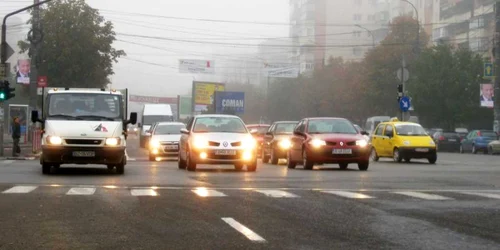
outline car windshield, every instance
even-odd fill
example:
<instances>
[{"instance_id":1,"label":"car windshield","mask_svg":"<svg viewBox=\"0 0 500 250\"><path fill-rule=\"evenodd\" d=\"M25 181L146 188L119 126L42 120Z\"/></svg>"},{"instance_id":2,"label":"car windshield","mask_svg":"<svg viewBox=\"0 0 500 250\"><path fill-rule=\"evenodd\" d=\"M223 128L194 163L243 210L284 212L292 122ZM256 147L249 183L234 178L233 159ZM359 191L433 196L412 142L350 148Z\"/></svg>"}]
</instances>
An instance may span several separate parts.
<instances>
[{"instance_id":1,"label":"car windshield","mask_svg":"<svg viewBox=\"0 0 500 250\"><path fill-rule=\"evenodd\" d=\"M143 124L145 125L149 125L153 124L157 122L161 122L172 121L172 116L160 115L149 115L147 116L143 116Z\"/></svg>"},{"instance_id":2,"label":"car windshield","mask_svg":"<svg viewBox=\"0 0 500 250\"><path fill-rule=\"evenodd\" d=\"M159 124L161 125L157 125L154 132L155 135L159 135L176 134L180 134L180 130L186 127L182 124Z\"/></svg>"},{"instance_id":3,"label":"car windshield","mask_svg":"<svg viewBox=\"0 0 500 250\"><path fill-rule=\"evenodd\" d=\"M417 124L400 124L396 125L396 132L398 135L415 136L426 136L428 135L425 130L424 128Z\"/></svg>"},{"instance_id":4,"label":"car windshield","mask_svg":"<svg viewBox=\"0 0 500 250\"><path fill-rule=\"evenodd\" d=\"M216 132L223 133L248 133L246 127L243 122L239 118L235 117L198 117L195 121L193 132L198 133Z\"/></svg>"},{"instance_id":5,"label":"car windshield","mask_svg":"<svg viewBox=\"0 0 500 250\"><path fill-rule=\"evenodd\" d=\"M355 127L348 120L340 119L315 119L309 121L308 130L307 132L310 134L330 134L334 133L343 134L356 134L358 133Z\"/></svg>"},{"instance_id":6,"label":"car windshield","mask_svg":"<svg viewBox=\"0 0 500 250\"><path fill-rule=\"evenodd\" d=\"M122 105L121 96L108 94L82 93L57 93L53 94L50 94L48 98L48 119L62 119L66 120L73 119L80 120L84 119L107 120L120 120L122 115Z\"/></svg>"},{"instance_id":7,"label":"car windshield","mask_svg":"<svg viewBox=\"0 0 500 250\"><path fill-rule=\"evenodd\" d=\"M292 134L295 127L297 123L278 123L276 126L275 134Z\"/></svg>"}]
</instances>

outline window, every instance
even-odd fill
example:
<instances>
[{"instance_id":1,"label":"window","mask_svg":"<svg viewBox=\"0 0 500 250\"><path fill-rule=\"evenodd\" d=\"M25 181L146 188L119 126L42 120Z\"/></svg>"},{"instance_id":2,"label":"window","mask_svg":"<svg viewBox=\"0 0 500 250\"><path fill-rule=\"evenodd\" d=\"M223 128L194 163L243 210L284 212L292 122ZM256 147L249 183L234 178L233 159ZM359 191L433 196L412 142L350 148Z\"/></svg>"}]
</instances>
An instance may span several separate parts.
<instances>
[{"instance_id":1,"label":"window","mask_svg":"<svg viewBox=\"0 0 500 250\"><path fill-rule=\"evenodd\" d=\"M353 37L361 37L361 31L355 31L351 34L353 34Z\"/></svg>"},{"instance_id":2,"label":"window","mask_svg":"<svg viewBox=\"0 0 500 250\"><path fill-rule=\"evenodd\" d=\"M392 125L387 125L385 131L384 135L387 136L393 136L393 129Z\"/></svg>"},{"instance_id":3,"label":"window","mask_svg":"<svg viewBox=\"0 0 500 250\"><path fill-rule=\"evenodd\" d=\"M361 21L362 17L362 15L360 14L354 14L353 16L353 20L356 21Z\"/></svg>"},{"instance_id":4,"label":"window","mask_svg":"<svg viewBox=\"0 0 500 250\"><path fill-rule=\"evenodd\" d=\"M383 135L383 133L384 125L379 125L381 126L378 126L376 131L375 134L376 135Z\"/></svg>"},{"instance_id":5,"label":"window","mask_svg":"<svg viewBox=\"0 0 500 250\"><path fill-rule=\"evenodd\" d=\"M485 22L484 17L481 16L481 17L471 20L469 24L469 29L474 29L483 28L485 26Z\"/></svg>"},{"instance_id":6,"label":"window","mask_svg":"<svg viewBox=\"0 0 500 250\"><path fill-rule=\"evenodd\" d=\"M275 125L276 131L275 129L275 134L290 134L292 133L294 128L296 125L296 123L279 123Z\"/></svg>"},{"instance_id":7,"label":"window","mask_svg":"<svg viewBox=\"0 0 500 250\"><path fill-rule=\"evenodd\" d=\"M308 128L308 133L313 134L333 134L331 133L340 134L357 134L358 132L351 122L347 120L343 119L315 119L309 121Z\"/></svg>"},{"instance_id":8,"label":"window","mask_svg":"<svg viewBox=\"0 0 500 250\"><path fill-rule=\"evenodd\" d=\"M179 134L181 129L185 128L186 127L182 124L158 124L160 125L156 125L154 129L154 134L157 135Z\"/></svg>"},{"instance_id":9,"label":"window","mask_svg":"<svg viewBox=\"0 0 500 250\"><path fill-rule=\"evenodd\" d=\"M234 117L198 117L195 121L193 132L204 133L208 132L231 133L247 133L248 131L243 123L240 118Z\"/></svg>"},{"instance_id":10,"label":"window","mask_svg":"<svg viewBox=\"0 0 500 250\"><path fill-rule=\"evenodd\" d=\"M48 112L49 119L80 119L79 117L91 116L98 120L110 120L121 119L122 112L120 108L121 106L121 96L116 95L102 94L78 93L58 93L49 95L48 102L49 109Z\"/></svg>"},{"instance_id":11,"label":"window","mask_svg":"<svg viewBox=\"0 0 500 250\"><path fill-rule=\"evenodd\" d=\"M399 125L396 125L397 134L399 135L412 136L426 136L428 135L425 130L424 128L417 124L403 124Z\"/></svg>"}]
</instances>

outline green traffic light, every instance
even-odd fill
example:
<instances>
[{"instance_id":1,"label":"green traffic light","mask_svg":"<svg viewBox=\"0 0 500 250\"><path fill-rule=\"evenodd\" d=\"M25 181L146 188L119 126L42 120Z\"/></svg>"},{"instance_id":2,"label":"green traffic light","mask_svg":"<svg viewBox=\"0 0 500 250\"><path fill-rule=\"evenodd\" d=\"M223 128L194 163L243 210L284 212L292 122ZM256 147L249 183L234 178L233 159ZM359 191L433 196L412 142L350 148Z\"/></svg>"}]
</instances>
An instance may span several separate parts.
<instances>
[{"instance_id":1,"label":"green traffic light","mask_svg":"<svg viewBox=\"0 0 500 250\"><path fill-rule=\"evenodd\" d=\"M1 100L5 100L5 93L1 92L0 93L0 98Z\"/></svg>"}]
</instances>

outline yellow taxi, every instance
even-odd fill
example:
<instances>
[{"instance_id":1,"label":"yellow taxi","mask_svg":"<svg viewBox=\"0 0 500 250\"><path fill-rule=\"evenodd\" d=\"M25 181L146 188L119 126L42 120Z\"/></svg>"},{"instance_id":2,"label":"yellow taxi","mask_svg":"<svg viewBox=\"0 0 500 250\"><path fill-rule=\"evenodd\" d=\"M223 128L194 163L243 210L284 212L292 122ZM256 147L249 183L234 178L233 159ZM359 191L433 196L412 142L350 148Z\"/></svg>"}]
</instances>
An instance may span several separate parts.
<instances>
[{"instance_id":1,"label":"yellow taxi","mask_svg":"<svg viewBox=\"0 0 500 250\"><path fill-rule=\"evenodd\" d=\"M397 118L393 118L389 121L380 123L375 129L371 135L370 138L372 146L371 157L372 161L378 161L381 157L392 158L397 162L404 160L409 163L411 159L426 159L433 165L437 160L437 155L435 143L422 126L416 123L399 121Z\"/></svg>"}]
</instances>

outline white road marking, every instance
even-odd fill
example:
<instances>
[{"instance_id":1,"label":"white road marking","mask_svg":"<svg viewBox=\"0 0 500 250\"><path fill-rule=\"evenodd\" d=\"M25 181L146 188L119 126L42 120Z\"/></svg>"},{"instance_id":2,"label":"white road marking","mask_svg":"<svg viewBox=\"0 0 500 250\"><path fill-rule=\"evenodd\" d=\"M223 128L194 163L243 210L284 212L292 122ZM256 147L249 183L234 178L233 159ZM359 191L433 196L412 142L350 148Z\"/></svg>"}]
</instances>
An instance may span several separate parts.
<instances>
[{"instance_id":1,"label":"white road marking","mask_svg":"<svg viewBox=\"0 0 500 250\"><path fill-rule=\"evenodd\" d=\"M158 196L158 194L155 190L151 189L132 189L131 191L131 195L134 196Z\"/></svg>"},{"instance_id":2,"label":"white road marking","mask_svg":"<svg viewBox=\"0 0 500 250\"><path fill-rule=\"evenodd\" d=\"M2 192L3 193L28 193L36 189L38 187L36 186L15 186L11 188Z\"/></svg>"},{"instance_id":3,"label":"white road marking","mask_svg":"<svg viewBox=\"0 0 500 250\"><path fill-rule=\"evenodd\" d=\"M248 238L249 240L259 242L265 242L266 240L251 230L232 218L228 217L224 218L221 219L228 224L233 228Z\"/></svg>"},{"instance_id":4,"label":"white road marking","mask_svg":"<svg viewBox=\"0 0 500 250\"><path fill-rule=\"evenodd\" d=\"M16 161L14 160L5 160L1 162L4 164L11 164Z\"/></svg>"},{"instance_id":5,"label":"white road marking","mask_svg":"<svg viewBox=\"0 0 500 250\"><path fill-rule=\"evenodd\" d=\"M343 191L322 191L322 192L336 195L348 198L359 199L367 199L374 198L374 197L360 193Z\"/></svg>"},{"instance_id":6,"label":"white road marking","mask_svg":"<svg viewBox=\"0 0 500 250\"><path fill-rule=\"evenodd\" d=\"M278 198L296 198L300 196L295 195L295 194L280 190L254 190L257 192L264 194L269 197Z\"/></svg>"},{"instance_id":7,"label":"white road marking","mask_svg":"<svg viewBox=\"0 0 500 250\"><path fill-rule=\"evenodd\" d=\"M93 195L95 193L96 189L97 188L72 188L65 194L70 195Z\"/></svg>"},{"instance_id":8,"label":"white road marking","mask_svg":"<svg viewBox=\"0 0 500 250\"><path fill-rule=\"evenodd\" d=\"M423 193L419 192L408 191L406 192L394 192L394 193L408 196L412 197L417 198L428 200L453 200L453 199L448 197L432 194Z\"/></svg>"},{"instance_id":9,"label":"white road marking","mask_svg":"<svg viewBox=\"0 0 500 250\"><path fill-rule=\"evenodd\" d=\"M459 193L470 195L479 196L489 198L496 199L500 199L500 194L485 193L471 192L461 192Z\"/></svg>"},{"instance_id":10,"label":"white road marking","mask_svg":"<svg viewBox=\"0 0 500 250\"><path fill-rule=\"evenodd\" d=\"M193 192L199 196L202 197L224 197L226 196L224 193L202 187L201 188L197 188L191 191Z\"/></svg>"}]
</instances>

